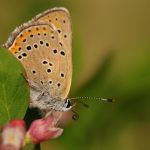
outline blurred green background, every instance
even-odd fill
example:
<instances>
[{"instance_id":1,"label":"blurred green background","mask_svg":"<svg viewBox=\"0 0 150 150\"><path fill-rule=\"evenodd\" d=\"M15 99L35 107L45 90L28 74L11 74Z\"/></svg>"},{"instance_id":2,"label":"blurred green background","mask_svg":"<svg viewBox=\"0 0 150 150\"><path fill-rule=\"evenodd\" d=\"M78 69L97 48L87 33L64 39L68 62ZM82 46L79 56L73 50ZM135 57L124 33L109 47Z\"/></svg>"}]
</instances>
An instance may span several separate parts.
<instances>
[{"instance_id":1,"label":"blurred green background","mask_svg":"<svg viewBox=\"0 0 150 150\"><path fill-rule=\"evenodd\" d=\"M24 0L26 1L15 0L11 1L7 0L4 1L0 0L0 17L1 21L0 32L1 37L0 42L1 46L6 41L9 35L14 28L22 23L26 22L37 14L49 8L61 6L68 8L71 14L72 19L73 37L73 80L70 95L70 97L81 96L113 97L117 100L114 104L106 103L102 103L94 102L94 100L87 100L89 105L89 109L87 109L78 104L76 111L80 114L80 119L77 121L72 121L69 115L69 121L64 121L63 125L65 129L64 133L59 139L48 141L42 144L42 150L98 150L150 150L150 74L150 0L83 0L79 1L75 0Z\"/></svg>"}]
</instances>

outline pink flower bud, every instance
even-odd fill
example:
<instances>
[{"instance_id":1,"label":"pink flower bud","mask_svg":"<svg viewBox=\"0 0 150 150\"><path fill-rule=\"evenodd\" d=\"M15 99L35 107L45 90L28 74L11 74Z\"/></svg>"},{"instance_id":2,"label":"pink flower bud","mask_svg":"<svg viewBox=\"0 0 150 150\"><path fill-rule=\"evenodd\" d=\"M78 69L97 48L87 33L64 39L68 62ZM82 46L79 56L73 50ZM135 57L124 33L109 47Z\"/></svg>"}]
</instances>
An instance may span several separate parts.
<instances>
[{"instance_id":1,"label":"pink flower bud","mask_svg":"<svg viewBox=\"0 0 150 150\"><path fill-rule=\"evenodd\" d=\"M16 120L13 120L6 124L2 130L1 137L0 146L0 150L20 150L23 145L24 140L25 136L26 129L25 128L25 122L23 120L19 120L20 119Z\"/></svg>"},{"instance_id":2,"label":"pink flower bud","mask_svg":"<svg viewBox=\"0 0 150 150\"><path fill-rule=\"evenodd\" d=\"M46 140L56 138L60 136L62 134L63 130L63 129L55 127L56 121L53 117L50 116L46 118L40 119L33 121L27 133L27 134L26 138L29 139L27 140L33 143L39 143Z\"/></svg>"}]
</instances>

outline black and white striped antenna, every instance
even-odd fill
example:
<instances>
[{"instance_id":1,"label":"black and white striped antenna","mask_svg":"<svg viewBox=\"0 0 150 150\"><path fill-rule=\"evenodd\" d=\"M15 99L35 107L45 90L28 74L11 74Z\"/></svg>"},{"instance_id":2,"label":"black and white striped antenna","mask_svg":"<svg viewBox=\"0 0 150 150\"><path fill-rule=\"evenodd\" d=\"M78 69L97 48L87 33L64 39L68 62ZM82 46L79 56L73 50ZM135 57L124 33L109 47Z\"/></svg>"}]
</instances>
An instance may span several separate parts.
<instances>
[{"instance_id":1,"label":"black and white striped antenna","mask_svg":"<svg viewBox=\"0 0 150 150\"><path fill-rule=\"evenodd\" d=\"M88 97L84 96L86 97L82 96L80 97L69 98L69 100L73 100L86 99L91 99L105 102L114 102L115 100L111 98L107 98L93 97ZM79 119L79 115L76 111L72 110L72 112L75 114L71 117L75 120L78 120ZM88 108L89 106L87 104L82 101L77 101L80 103L85 107Z\"/></svg>"},{"instance_id":2,"label":"black and white striped antenna","mask_svg":"<svg viewBox=\"0 0 150 150\"><path fill-rule=\"evenodd\" d=\"M107 98L93 97L85 97L87 96L83 97L85 96L81 97L83 96L79 97L70 98L70 100L74 100L85 99L89 99L93 100L91 99L96 100L108 102L114 102L114 99L112 98Z\"/></svg>"}]
</instances>

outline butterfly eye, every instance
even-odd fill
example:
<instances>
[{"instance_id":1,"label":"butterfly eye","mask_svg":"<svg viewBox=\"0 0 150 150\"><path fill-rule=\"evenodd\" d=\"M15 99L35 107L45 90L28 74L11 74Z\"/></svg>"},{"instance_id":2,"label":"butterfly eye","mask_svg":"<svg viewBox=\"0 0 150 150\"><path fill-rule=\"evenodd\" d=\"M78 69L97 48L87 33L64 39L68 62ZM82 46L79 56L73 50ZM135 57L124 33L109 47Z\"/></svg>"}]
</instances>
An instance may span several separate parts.
<instances>
[{"instance_id":1,"label":"butterfly eye","mask_svg":"<svg viewBox=\"0 0 150 150\"><path fill-rule=\"evenodd\" d=\"M72 105L71 103L67 98L65 102L66 108L70 108Z\"/></svg>"}]
</instances>

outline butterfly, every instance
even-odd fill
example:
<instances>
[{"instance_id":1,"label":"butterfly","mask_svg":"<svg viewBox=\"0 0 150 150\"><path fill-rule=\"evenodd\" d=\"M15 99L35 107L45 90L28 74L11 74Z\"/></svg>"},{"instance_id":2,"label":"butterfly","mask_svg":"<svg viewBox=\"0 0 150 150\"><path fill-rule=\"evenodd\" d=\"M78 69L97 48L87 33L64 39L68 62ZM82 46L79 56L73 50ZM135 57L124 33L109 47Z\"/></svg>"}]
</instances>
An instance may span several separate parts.
<instances>
[{"instance_id":1,"label":"butterfly","mask_svg":"<svg viewBox=\"0 0 150 150\"><path fill-rule=\"evenodd\" d=\"M21 62L25 69L26 73L26 79L29 84L30 90L30 106L39 108L41 110L52 111L50 110L61 111L66 111L70 110L73 106L69 98L68 99L68 94L70 89L72 77L72 39L71 22L71 18L68 10L65 8L59 7L61 8L54 8L46 11L38 15L34 18L26 23L23 24L15 29L10 36L4 46L6 48Z\"/></svg>"},{"instance_id":2,"label":"butterfly","mask_svg":"<svg viewBox=\"0 0 150 150\"><path fill-rule=\"evenodd\" d=\"M25 69L26 73L25 78L29 84L30 88L30 107L36 107L43 111L47 112L48 116L53 110L62 112L71 110L74 105L71 100L82 99L93 99L103 101L112 102L115 100L111 99L95 97L84 97L68 98L68 94L70 90L71 83L72 77L72 40L71 19L69 11L65 8L59 7L61 8L54 8L46 11L36 16L36 17L20 26L15 29L10 36L4 46L6 48L21 62ZM73 110L74 114L73 118L78 118L78 114ZM89 107L84 102L78 101L84 105L82 106Z\"/></svg>"}]
</instances>

